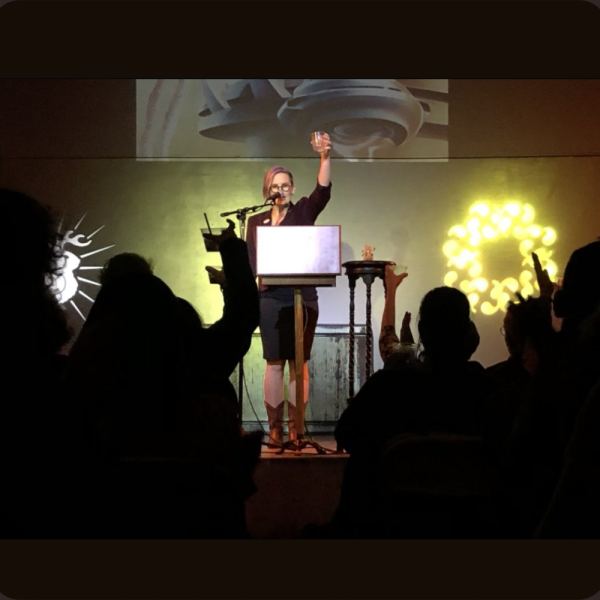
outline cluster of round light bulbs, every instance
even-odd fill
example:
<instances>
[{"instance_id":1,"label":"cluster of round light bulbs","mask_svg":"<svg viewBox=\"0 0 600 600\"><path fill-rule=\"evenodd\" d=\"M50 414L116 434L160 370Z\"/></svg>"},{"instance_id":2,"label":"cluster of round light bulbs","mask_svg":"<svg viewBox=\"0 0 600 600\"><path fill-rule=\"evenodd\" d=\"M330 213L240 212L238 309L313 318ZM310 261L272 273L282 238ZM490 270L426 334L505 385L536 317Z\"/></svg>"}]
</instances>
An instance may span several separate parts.
<instances>
[{"instance_id":1,"label":"cluster of round light bulbs","mask_svg":"<svg viewBox=\"0 0 600 600\"><path fill-rule=\"evenodd\" d=\"M468 296L473 312L481 311L484 315L492 315L499 311L506 312L507 303L513 299L516 291L525 297L533 295L534 291L539 291L531 253L535 252L539 257L542 268L546 269L550 277L554 278L557 273L557 265L552 259L553 251L551 247L556 240L556 232L553 228L535 224L535 211L531 205L514 201L499 205L480 201L471 206L465 223L452 226L448 232L448 239L443 246L443 252L446 257L449 270L444 277L444 284L448 286L456 286ZM491 274L484 273L483 265L485 261L484 249L495 242L507 239L515 240L522 259L521 265L522 270L518 277L507 277L502 280L490 278Z\"/></svg>"}]
</instances>

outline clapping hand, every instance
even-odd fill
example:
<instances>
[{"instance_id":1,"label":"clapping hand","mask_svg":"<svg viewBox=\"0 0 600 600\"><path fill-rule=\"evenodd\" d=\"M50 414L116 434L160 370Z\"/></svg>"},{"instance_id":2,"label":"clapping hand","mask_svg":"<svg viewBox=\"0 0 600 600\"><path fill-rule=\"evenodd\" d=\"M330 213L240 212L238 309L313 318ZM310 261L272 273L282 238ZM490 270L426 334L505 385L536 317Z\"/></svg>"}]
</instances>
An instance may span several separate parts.
<instances>
[{"instance_id":1,"label":"clapping hand","mask_svg":"<svg viewBox=\"0 0 600 600\"><path fill-rule=\"evenodd\" d=\"M414 344L414 338L410 327L411 317L411 313L407 311L404 315L402 322L400 333L400 343Z\"/></svg>"},{"instance_id":2,"label":"clapping hand","mask_svg":"<svg viewBox=\"0 0 600 600\"><path fill-rule=\"evenodd\" d=\"M551 281L547 270L542 268L539 258L535 252L532 252L532 257L537 280L540 290L540 297L545 298L552 298L555 288L555 284Z\"/></svg>"}]
</instances>

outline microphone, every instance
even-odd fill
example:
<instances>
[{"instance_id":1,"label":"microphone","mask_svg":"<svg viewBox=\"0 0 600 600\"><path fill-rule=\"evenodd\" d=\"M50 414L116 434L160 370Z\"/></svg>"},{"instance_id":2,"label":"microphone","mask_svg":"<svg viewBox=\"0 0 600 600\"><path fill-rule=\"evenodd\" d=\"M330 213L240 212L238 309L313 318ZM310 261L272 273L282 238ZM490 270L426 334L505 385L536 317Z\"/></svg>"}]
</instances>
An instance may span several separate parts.
<instances>
[{"instance_id":1,"label":"microphone","mask_svg":"<svg viewBox=\"0 0 600 600\"><path fill-rule=\"evenodd\" d=\"M264 204L251 207L224 212L220 213L220 217L226 217L234 214L239 215L244 215L249 212L254 212L260 209L264 206L272 206L275 204L275 200L283 197L280 192L275 192L268 197L265 201Z\"/></svg>"},{"instance_id":2,"label":"microphone","mask_svg":"<svg viewBox=\"0 0 600 600\"><path fill-rule=\"evenodd\" d=\"M220 213L220 217L225 217L238 213L238 210L232 210L234 211L229 211Z\"/></svg>"},{"instance_id":3,"label":"microphone","mask_svg":"<svg viewBox=\"0 0 600 600\"><path fill-rule=\"evenodd\" d=\"M276 193L271 194L266 200L265 204L274 204L275 200L282 197L280 193L278 192L274 192Z\"/></svg>"}]
</instances>

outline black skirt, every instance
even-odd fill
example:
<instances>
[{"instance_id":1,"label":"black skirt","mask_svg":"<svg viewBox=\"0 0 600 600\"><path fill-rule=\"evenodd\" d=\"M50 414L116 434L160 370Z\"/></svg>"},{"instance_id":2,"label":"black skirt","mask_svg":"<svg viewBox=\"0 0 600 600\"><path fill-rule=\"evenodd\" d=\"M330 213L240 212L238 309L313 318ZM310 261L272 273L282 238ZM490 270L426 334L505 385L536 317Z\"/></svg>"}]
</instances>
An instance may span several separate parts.
<instances>
[{"instance_id":1,"label":"black skirt","mask_svg":"<svg viewBox=\"0 0 600 600\"><path fill-rule=\"evenodd\" d=\"M267 293L261 293L260 302L260 331L263 348L263 357L267 360L295 360L295 330L293 297L290 301ZM318 300L303 301L304 351L304 361L309 360L314 338L318 316Z\"/></svg>"}]
</instances>

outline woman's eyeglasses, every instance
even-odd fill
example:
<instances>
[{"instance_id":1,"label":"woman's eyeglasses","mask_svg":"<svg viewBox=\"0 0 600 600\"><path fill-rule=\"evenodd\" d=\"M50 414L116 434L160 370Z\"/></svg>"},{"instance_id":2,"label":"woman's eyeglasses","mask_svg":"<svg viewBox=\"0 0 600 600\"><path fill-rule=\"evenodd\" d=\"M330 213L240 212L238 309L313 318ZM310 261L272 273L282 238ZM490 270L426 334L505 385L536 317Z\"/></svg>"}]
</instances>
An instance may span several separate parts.
<instances>
[{"instance_id":1,"label":"woman's eyeglasses","mask_svg":"<svg viewBox=\"0 0 600 600\"><path fill-rule=\"evenodd\" d=\"M291 189L291 185L289 184L283 184L281 185L273 184L269 187L271 192L276 192L280 191L287 192Z\"/></svg>"}]
</instances>

